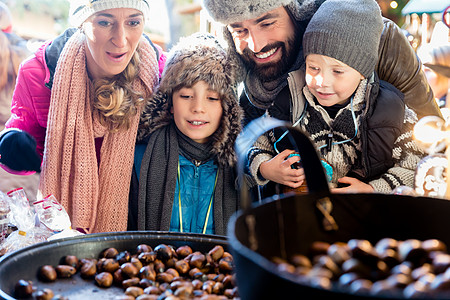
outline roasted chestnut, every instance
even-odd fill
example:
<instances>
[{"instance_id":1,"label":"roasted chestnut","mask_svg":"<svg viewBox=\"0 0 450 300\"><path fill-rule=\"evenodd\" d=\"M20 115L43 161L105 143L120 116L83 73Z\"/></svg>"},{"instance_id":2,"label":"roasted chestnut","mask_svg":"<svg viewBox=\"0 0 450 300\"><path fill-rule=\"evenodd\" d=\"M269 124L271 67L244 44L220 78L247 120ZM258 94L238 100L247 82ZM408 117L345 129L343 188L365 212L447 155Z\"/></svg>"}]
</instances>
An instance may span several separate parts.
<instances>
[{"instance_id":1,"label":"roasted chestnut","mask_svg":"<svg viewBox=\"0 0 450 300\"><path fill-rule=\"evenodd\" d=\"M98 286L107 288L111 286L113 282L113 277L111 273L105 272L104 272L97 274L95 277L95 282L96 282Z\"/></svg>"},{"instance_id":2,"label":"roasted chestnut","mask_svg":"<svg viewBox=\"0 0 450 300\"><path fill-rule=\"evenodd\" d=\"M380 255L384 252L389 249L396 251L398 250L398 246L399 242L396 240L392 238L384 238L380 240L375 244L375 249L378 254Z\"/></svg>"},{"instance_id":3,"label":"roasted chestnut","mask_svg":"<svg viewBox=\"0 0 450 300\"><path fill-rule=\"evenodd\" d=\"M157 253L153 251L149 251L151 252L142 252L138 255L138 259L144 264L148 264L155 261L157 256Z\"/></svg>"},{"instance_id":4,"label":"roasted chestnut","mask_svg":"<svg viewBox=\"0 0 450 300\"><path fill-rule=\"evenodd\" d=\"M357 279L350 284L350 291L353 293L358 293L362 292L369 293L373 284L372 281L371 281L367 279Z\"/></svg>"},{"instance_id":5,"label":"roasted chestnut","mask_svg":"<svg viewBox=\"0 0 450 300\"><path fill-rule=\"evenodd\" d=\"M175 278L180 276L179 272L176 269L172 268L168 268L165 272L172 275ZM214 275L215 277L215 274Z\"/></svg>"},{"instance_id":6,"label":"roasted chestnut","mask_svg":"<svg viewBox=\"0 0 450 300\"><path fill-rule=\"evenodd\" d=\"M108 259L103 260L101 266L101 268L99 268L99 272L105 272L114 273L118 268L119 270L120 266L118 262L114 259L110 258L106 258Z\"/></svg>"},{"instance_id":7,"label":"roasted chestnut","mask_svg":"<svg viewBox=\"0 0 450 300\"><path fill-rule=\"evenodd\" d=\"M316 241L314 242L313 242L310 249L311 255L311 256L322 255L327 253L329 246L330 248L330 243L320 241Z\"/></svg>"},{"instance_id":8,"label":"roasted chestnut","mask_svg":"<svg viewBox=\"0 0 450 300\"><path fill-rule=\"evenodd\" d=\"M57 279L57 275L56 271L54 267L50 265L44 265L39 268L38 275L39 280L46 282L51 282L56 280Z\"/></svg>"},{"instance_id":9,"label":"roasted chestnut","mask_svg":"<svg viewBox=\"0 0 450 300\"><path fill-rule=\"evenodd\" d=\"M82 278L90 278L94 276L97 272L97 268L96 264L94 260L85 260L83 264L81 265L80 272Z\"/></svg>"},{"instance_id":10,"label":"roasted chestnut","mask_svg":"<svg viewBox=\"0 0 450 300\"><path fill-rule=\"evenodd\" d=\"M428 258L428 253L422 246L421 240L414 239L410 239L404 241L400 243L399 248L399 256L402 261L409 261L416 267L421 265L426 262L427 262Z\"/></svg>"},{"instance_id":11,"label":"roasted chestnut","mask_svg":"<svg viewBox=\"0 0 450 300\"><path fill-rule=\"evenodd\" d=\"M330 245L327 251L327 255L338 265L340 265L345 261L349 259L350 259L350 251L348 245L340 243L335 243ZM309 261L309 265L311 268L311 264ZM292 260L295 263L294 257ZM305 257L307 260L307 256L302 256ZM308 266L307 264L303 266Z\"/></svg>"},{"instance_id":12,"label":"roasted chestnut","mask_svg":"<svg viewBox=\"0 0 450 300\"><path fill-rule=\"evenodd\" d=\"M75 268L76 269L78 269L80 265L80 262L77 256L71 255L69 255L64 257L63 264L71 266Z\"/></svg>"},{"instance_id":13,"label":"roasted chestnut","mask_svg":"<svg viewBox=\"0 0 450 300\"><path fill-rule=\"evenodd\" d=\"M57 277L60 278L69 278L73 276L76 272L77 271L74 267L66 265L59 265L55 268L57 275Z\"/></svg>"},{"instance_id":14,"label":"roasted chestnut","mask_svg":"<svg viewBox=\"0 0 450 300\"><path fill-rule=\"evenodd\" d=\"M26 298L31 297L31 296L33 292L33 286L31 281L28 281L21 279L15 284L14 295L18 298Z\"/></svg>"},{"instance_id":15,"label":"roasted chestnut","mask_svg":"<svg viewBox=\"0 0 450 300\"><path fill-rule=\"evenodd\" d=\"M206 258L204 254L200 253L198 254L193 254L191 258L189 263L192 268L202 268L206 260Z\"/></svg>"},{"instance_id":16,"label":"roasted chestnut","mask_svg":"<svg viewBox=\"0 0 450 300\"><path fill-rule=\"evenodd\" d=\"M130 261L131 257L131 254L127 251L123 251L119 253L115 256L115 258L118 262L121 265L125 263Z\"/></svg>"},{"instance_id":17,"label":"roasted chestnut","mask_svg":"<svg viewBox=\"0 0 450 300\"><path fill-rule=\"evenodd\" d=\"M225 252L223 247L219 245L216 246L208 252L209 256L210 254L211 256L214 261L218 261L223 256L224 252Z\"/></svg>"},{"instance_id":18,"label":"roasted chestnut","mask_svg":"<svg viewBox=\"0 0 450 300\"><path fill-rule=\"evenodd\" d=\"M144 291L145 294L150 294L157 295L161 294L161 290L158 287L154 286L150 286L144 289Z\"/></svg>"},{"instance_id":19,"label":"roasted chestnut","mask_svg":"<svg viewBox=\"0 0 450 300\"><path fill-rule=\"evenodd\" d=\"M185 274L189 271L190 267L188 263L184 260L180 260L175 263L175 269L181 274Z\"/></svg>"},{"instance_id":20,"label":"roasted chestnut","mask_svg":"<svg viewBox=\"0 0 450 300\"><path fill-rule=\"evenodd\" d=\"M156 281L160 282L164 282L169 283L173 280L174 276L172 274L165 272L161 272L163 273L158 273L156 276Z\"/></svg>"},{"instance_id":21,"label":"roasted chestnut","mask_svg":"<svg viewBox=\"0 0 450 300\"><path fill-rule=\"evenodd\" d=\"M233 262L233 258L228 256L224 256L226 257L222 257L219 261L219 270L226 273L232 271L234 267Z\"/></svg>"},{"instance_id":22,"label":"roasted chestnut","mask_svg":"<svg viewBox=\"0 0 450 300\"><path fill-rule=\"evenodd\" d=\"M117 249L113 248L108 248L104 250L100 253L100 258L115 258L119 253Z\"/></svg>"},{"instance_id":23,"label":"roasted chestnut","mask_svg":"<svg viewBox=\"0 0 450 300\"><path fill-rule=\"evenodd\" d=\"M51 289L45 288L46 289L39 290L36 292L35 299L38 300L49 300L53 299L54 295L53 291Z\"/></svg>"},{"instance_id":24,"label":"roasted chestnut","mask_svg":"<svg viewBox=\"0 0 450 300\"><path fill-rule=\"evenodd\" d=\"M142 288L135 286L131 286L127 288L126 289L124 293L127 295L128 295L132 296L136 298L144 293L144 290Z\"/></svg>"},{"instance_id":25,"label":"roasted chestnut","mask_svg":"<svg viewBox=\"0 0 450 300\"><path fill-rule=\"evenodd\" d=\"M127 279L122 282L122 286L125 290L126 289L129 287L134 286L138 286L140 285L140 281L139 278L135 277L133 278Z\"/></svg>"},{"instance_id":26,"label":"roasted chestnut","mask_svg":"<svg viewBox=\"0 0 450 300\"><path fill-rule=\"evenodd\" d=\"M193 253L192 248L189 246L185 245L185 246L178 247L176 250L177 255L181 258L187 257L189 255Z\"/></svg>"},{"instance_id":27,"label":"roasted chestnut","mask_svg":"<svg viewBox=\"0 0 450 300\"><path fill-rule=\"evenodd\" d=\"M312 264L310 260L307 256L299 254L297 254L292 256L290 261L291 261L294 266L299 267L299 266L304 267L311 268L312 266Z\"/></svg>"},{"instance_id":28,"label":"roasted chestnut","mask_svg":"<svg viewBox=\"0 0 450 300\"><path fill-rule=\"evenodd\" d=\"M146 279L154 281L156 278L156 273L152 265L148 265L143 267L139 270L139 277L142 279Z\"/></svg>"},{"instance_id":29,"label":"roasted chestnut","mask_svg":"<svg viewBox=\"0 0 450 300\"><path fill-rule=\"evenodd\" d=\"M136 251L139 254L143 252L149 252L153 251L152 247L146 244L141 244L137 246Z\"/></svg>"},{"instance_id":30,"label":"roasted chestnut","mask_svg":"<svg viewBox=\"0 0 450 300\"><path fill-rule=\"evenodd\" d=\"M435 274L439 274L445 272L449 267L450 269L450 254L445 254L441 253L443 254L437 254L434 258L432 262L432 264Z\"/></svg>"},{"instance_id":31,"label":"roasted chestnut","mask_svg":"<svg viewBox=\"0 0 450 300\"><path fill-rule=\"evenodd\" d=\"M135 277L139 274L139 270L137 269L135 265L129 262L128 262L121 265L120 268L122 270L122 274L123 274L129 278Z\"/></svg>"},{"instance_id":32,"label":"roasted chestnut","mask_svg":"<svg viewBox=\"0 0 450 300\"><path fill-rule=\"evenodd\" d=\"M348 241L348 245L350 250L352 254L352 257L361 261L361 262L370 266L372 266L376 265L379 259L379 258L375 249L372 245L368 240L364 240L352 239Z\"/></svg>"},{"instance_id":33,"label":"roasted chestnut","mask_svg":"<svg viewBox=\"0 0 450 300\"><path fill-rule=\"evenodd\" d=\"M173 254L172 250L169 246L164 244L161 244L157 246L154 249L157 254L157 258L163 261L165 261L171 258Z\"/></svg>"},{"instance_id":34,"label":"roasted chestnut","mask_svg":"<svg viewBox=\"0 0 450 300\"><path fill-rule=\"evenodd\" d=\"M422 246L426 251L430 252L434 251L447 252L447 248L445 244L440 240L436 239L430 239L422 242Z\"/></svg>"}]
</instances>

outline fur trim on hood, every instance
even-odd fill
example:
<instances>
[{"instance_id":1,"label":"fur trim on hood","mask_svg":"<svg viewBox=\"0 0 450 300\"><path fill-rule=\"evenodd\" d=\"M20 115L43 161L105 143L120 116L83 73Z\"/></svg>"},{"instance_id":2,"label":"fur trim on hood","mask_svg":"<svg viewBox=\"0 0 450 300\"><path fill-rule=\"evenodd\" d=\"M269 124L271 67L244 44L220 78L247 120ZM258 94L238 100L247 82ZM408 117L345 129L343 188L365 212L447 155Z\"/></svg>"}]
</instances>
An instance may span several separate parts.
<instances>
[{"instance_id":1,"label":"fur trim on hood","mask_svg":"<svg viewBox=\"0 0 450 300\"><path fill-rule=\"evenodd\" d=\"M169 124L173 119L173 114L169 112L173 104L172 99L173 93L183 87L190 87L199 81L205 81L212 89L220 94L223 110L221 125L213 135L213 151L217 158L217 162L224 165L234 165L236 159L234 151L234 143L240 131L243 112L237 100L237 90L235 76L236 67L228 58L226 52L213 35L197 33L181 39L178 44L173 47L169 53L158 90L147 103L141 116L141 122L138 134L138 140L143 140L155 130Z\"/></svg>"}]
</instances>

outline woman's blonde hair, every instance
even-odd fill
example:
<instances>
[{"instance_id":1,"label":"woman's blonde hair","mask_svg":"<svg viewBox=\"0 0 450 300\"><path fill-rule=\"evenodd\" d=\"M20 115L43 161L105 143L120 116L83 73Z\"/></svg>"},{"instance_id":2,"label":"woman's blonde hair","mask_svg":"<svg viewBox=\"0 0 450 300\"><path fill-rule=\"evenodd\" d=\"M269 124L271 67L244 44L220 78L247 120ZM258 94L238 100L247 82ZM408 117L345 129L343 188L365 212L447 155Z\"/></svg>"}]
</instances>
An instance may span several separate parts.
<instances>
[{"instance_id":1,"label":"woman's blonde hair","mask_svg":"<svg viewBox=\"0 0 450 300\"><path fill-rule=\"evenodd\" d=\"M114 132L123 129L127 130L130 126L131 118L136 115L139 106L143 105L144 101L143 95L134 90L133 85L134 79L136 79L139 73L140 58L138 52L136 51L126 69L121 73L109 79L101 79L94 82L95 95L94 104L94 108L98 113L100 124L108 128L109 131Z\"/></svg>"}]
</instances>

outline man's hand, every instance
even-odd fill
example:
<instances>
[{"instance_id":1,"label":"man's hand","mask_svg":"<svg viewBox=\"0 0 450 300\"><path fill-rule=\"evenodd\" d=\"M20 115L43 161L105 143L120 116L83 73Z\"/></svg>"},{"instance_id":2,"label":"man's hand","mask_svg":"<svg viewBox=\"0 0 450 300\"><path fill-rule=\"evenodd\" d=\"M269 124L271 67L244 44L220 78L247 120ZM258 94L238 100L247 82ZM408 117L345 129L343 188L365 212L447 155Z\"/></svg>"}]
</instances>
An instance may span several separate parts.
<instances>
[{"instance_id":1,"label":"man's hand","mask_svg":"<svg viewBox=\"0 0 450 300\"><path fill-rule=\"evenodd\" d=\"M299 156L293 156L288 158L289 155L296 152L292 150L285 150L274 157L272 159L261 164L259 170L261 174L265 179L269 180L294 188L301 186L305 179L304 171L303 168L297 169L292 169L291 165L299 161Z\"/></svg>"},{"instance_id":2,"label":"man's hand","mask_svg":"<svg viewBox=\"0 0 450 300\"><path fill-rule=\"evenodd\" d=\"M343 177L337 180L339 181L337 182L342 183L348 185L348 186L340 188L333 188L331 191L334 193L374 193L374 190L372 186L352 177Z\"/></svg>"},{"instance_id":3,"label":"man's hand","mask_svg":"<svg viewBox=\"0 0 450 300\"><path fill-rule=\"evenodd\" d=\"M40 172L41 159L36 152L36 141L31 135L24 131L16 130L11 130L4 133L0 138L0 164L4 165L9 169L13 171L33 171Z\"/></svg>"}]
</instances>

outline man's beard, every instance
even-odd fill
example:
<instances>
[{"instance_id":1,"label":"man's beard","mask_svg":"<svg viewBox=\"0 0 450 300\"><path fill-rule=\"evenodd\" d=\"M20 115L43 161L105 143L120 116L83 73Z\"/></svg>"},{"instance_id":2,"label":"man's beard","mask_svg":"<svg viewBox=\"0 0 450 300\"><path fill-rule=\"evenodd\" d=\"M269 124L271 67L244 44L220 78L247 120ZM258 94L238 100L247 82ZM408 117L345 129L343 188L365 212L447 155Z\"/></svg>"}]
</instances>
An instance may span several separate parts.
<instances>
[{"instance_id":1,"label":"man's beard","mask_svg":"<svg viewBox=\"0 0 450 300\"><path fill-rule=\"evenodd\" d=\"M294 36L286 42L277 42L266 46L259 52L266 52L279 47L282 52L281 55L281 59L277 62L273 62L261 64L257 64L254 59L254 52L247 48L245 48L240 56L242 59L247 69L258 77L264 82L269 82L279 78L286 73L290 69L297 59L301 43L301 37L297 29Z\"/></svg>"}]
</instances>

